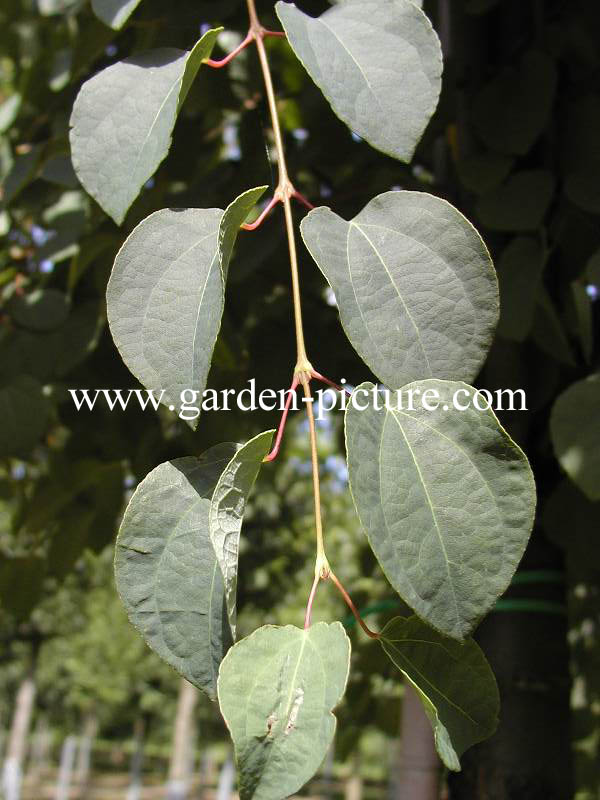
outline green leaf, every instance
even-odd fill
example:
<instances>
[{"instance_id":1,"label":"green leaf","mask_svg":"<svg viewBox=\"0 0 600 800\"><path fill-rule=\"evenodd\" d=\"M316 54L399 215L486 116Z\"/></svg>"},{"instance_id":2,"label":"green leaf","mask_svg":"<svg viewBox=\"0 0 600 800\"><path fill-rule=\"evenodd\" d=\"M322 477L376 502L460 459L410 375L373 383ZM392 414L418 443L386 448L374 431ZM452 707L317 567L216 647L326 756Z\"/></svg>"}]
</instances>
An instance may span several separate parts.
<instances>
[{"instance_id":1,"label":"green leaf","mask_svg":"<svg viewBox=\"0 0 600 800\"><path fill-rule=\"evenodd\" d=\"M575 281L570 284L574 322L573 327L578 338L585 361L589 364L592 360L594 347L594 327L592 303L584 285L580 281Z\"/></svg>"},{"instance_id":2,"label":"green leaf","mask_svg":"<svg viewBox=\"0 0 600 800\"><path fill-rule=\"evenodd\" d=\"M187 388L201 393L205 387L215 343L220 326L224 302L224 282L234 241L241 223L266 187L260 187L242 194L224 212L219 209L163 209L149 216L134 229L117 255L107 289L107 313L112 335L126 365L145 387L155 390L164 390L163 403L172 410L182 410L181 392ZM189 422L195 428L198 420Z\"/></svg>"},{"instance_id":3,"label":"green leaf","mask_svg":"<svg viewBox=\"0 0 600 800\"><path fill-rule=\"evenodd\" d=\"M8 304L8 310L16 323L33 331L44 332L54 330L65 322L69 313L69 303L65 294L55 289L37 289L26 295L14 295Z\"/></svg>"},{"instance_id":4,"label":"green leaf","mask_svg":"<svg viewBox=\"0 0 600 800\"><path fill-rule=\"evenodd\" d=\"M305 217L301 226L304 241L335 293L343 327L352 345L374 373L391 388L399 388L411 380L432 377L473 379L479 371L491 343L498 315L498 287L490 256L479 234L460 213L445 201L426 193L398 191L385 193L375 198L351 221L347 222L326 207L317 208Z\"/></svg>"},{"instance_id":5,"label":"green leaf","mask_svg":"<svg viewBox=\"0 0 600 800\"><path fill-rule=\"evenodd\" d=\"M462 644L438 633L413 616L409 618L398 617L390 621L381 632L380 642L385 652L415 688L433 728L437 751L446 767L455 771L460 771L459 758L470 746L491 736L497 727L500 701L497 685L492 671L483 653L474 640L469 638Z\"/></svg>"},{"instance_id":6,"label":"green leaf","mask_svg":"<svg viewBox=\"0 0 600 800\"><path fill-rule=\"evenodd\" d=\"M203 60L210 56L220 29L207 31L190 52L169 48L150 51L114 64L93 77L82 86L73 107L70 136L73 165L79 179L87 191L118 224L122 222L127 211L148 179L152 176L169 151L172 133L180 107Z\"/></svg>"},{"instance_id":7,"label":"green leaf","mask_svg":"<svg viewBox=\"0 0 600 800\"><path fill-rule=\"evenodd\" d=\"M533 328L531 334L533 340L540 349L559 362L573 366L575 362L571 347L565 333L563 325L550 296L547 290L542 286L538 294L538 303L535 314Z\"/></svg>"},{"instance_id":8,"label":"green leaf","mask_svg":"<svg viewBox=\"0 0 600 800\"><path fill-rule=\"evenodd\" d=\"M255 481L264 458L269 451L274 432L270 430L260 434L249 441L238 450L222 473L216 486L211 504L210 515L210 536L224 579L229 622L235 639L238 559L240 534L247 500Z\"/></svg>"},{"instance_id":9,"label":"green leaf","mask_svg":"<svg viewBox=\"0 0 600 800\"><path fill-rule=\"evenodd\" d=\"M223 660L219 673L218 690L220 708L234 743L238 775L238 788L241 800L279 800L293 794L307 782L320 766L333 739L336 721L332 711L344 695L350 663L350 642L341 624L319 622L305 631L293 626L278 627L266 625L235 645Z\"/></svg>"},{"instance_id":10,"label":"green leaf","mask_svg":"<svg viewBox=\"0 0 600 800\"><path fill-rule=\"evenodd\" d=\"M465 187L476 194L485 194L498 186L508 175L514 164L514 158L500 153L487 152L466 157L457 161L457 169L460 180Z\"/></svg>"},{"instance_id":11,"label":"green leaf","mask_svg":"<svg viewBox=\"0 0 600 800\"><path fill-rule=\"evenodd\" d=\"M553 196L555 183L552 173L542 170L515 172L506 182L495 190L480 198L477 204L477 212L483 225L492 230L513 232L530 231L539 228L547 211Z\"/></svg>"},{"instance_id":12,"label":"green leaf","mask_svg":"<svg viewBox=\"0 0 600 800\"><path fill-rule=\"evenodd\" d=\"M569 107L565 109L564 163L565 179L565 191L570 200L580 208L594 214L600 214L600 151L597 133L600 123L600 99L597 94L590 94L577 100Z\"/></svg>"},{"instance_id":13,"label":"green leaf","mask_svg":"<svg viewBox=\"0 0 600 800\"><path fill-rule=\"evenodd\" d=\"M595 501L600 500L600 428L598 424L598 415L600 408L600 375L594 374L584 380L573 384L557 398L552 411L550 421L550 430L555 454L565 472L590 500Z\"/></svg>"},{"instance_id":14,"label":"green leaf","mask_svg":"<svg viewBox=\"0 0 600 800\"><path fill-rule=\"evenodd\" d=\"M209 449L200 458L186 457L159 465L139 484L127 508L117 537L115 567L117 586L131 622L140 632L150 647L189 681L215 699L218 667L232 640L228 621L223 582L209 534L209 517L211 498L220 475L235 452L235 445L223 444Z\"/></svg>"},{"instance_id":15,"label":"green leaf","mask_svg":"<svg viewBox=\"0 0 600 800\"><path fill-rule=\"evenodd\" d=\"M543 250L537 239L522 236L513 239L503 252L498 262L498 277L500 289L500 306L501 312L498 333L506 338L517 341L523 341L531 331L536 307L538 290L545 262Z\"/></svg>"},{"instance_id":16,"label":"green leaf","mask_svg":"<svg viewBox=\"0 0 600 800\"><path fill-rule=\"evenodd\" d=\"M102 20L107 25L115 30L120 30L133 12L139 4L140 0L92 0L92 9L98 18Z\"/></svg>"},{"instance_id":17,"label":"green leaf","mask_svg":"<svg viewBox=\"0 0 600 800\"><path fill-rule=\"evenodd\" d=\"M491 149L510 154L523 155L529 151L544 129L553 105L557 80L557 72L554 62L549 56L537 51L527 51L517 65L512 65L501 72L476 97L473 109L473 123L484 143ZM505 112L510 107L510 113Z\"/></svg>"},{"instance_id":18,"label":"green leaf","mask_svg":"<svg viewBox=\"0 0 600 800\"><path fill-rule=\"evenodd\" d=\"M15 120L19 112L22 101L22 95L15 93L9 97L0 104L0 133L6 132L11 126Z\"/></svg>"},{"instance_id":19,"label":"green leaf","mask_svg":"<svg viewBox=\"0 0 600 800\"><path fill-rule=\"evenodd\" d=\"M298 10L293 3L277 2L276 10L292 48L313 80L321 90L339 118L374 147L400 160L409 162L425 128L437 105L441 86L442 59L440 43L428 19L416 5L408 0L396 0L392 3L379 0L349 0L326 11L315 20Z\"/></svg>"},{"instance_id":20,"label":"green leaf","mask_svg":"<svg viewBox=\"0 0 600 800\"><path fill-rule=\"evenodd\" d=\"M2 184L2 205L4 208L8 207L24 188L30 184L36 177L42 155L43 149L41 145L33 145L28 151L17 156L12 165Z\"/></svg>"},{"instance_id":21,"label":"green leaf","mask_svg":"<svg viewBox=\"0 0 600 800\"><path fill-rule=\"evenodd\" d=\"M0 556L0 607L12 614L19 620L23 620L27 618L42 596L43 590L43 581L46 565L44 559L35 556L11 558Z\"/></svg>"},{"instance_id":22,"label":"green leaf","mask_svg":"<svg viewBox=\"0 0 600 800\"><path fill-rule=\"evenodd\" d=\"M0 431L0 457L23 457L28 455L34 446L38 443L45 431L48 422L49 412L49 405L40 382L27 375L20 375L7 385L0 388L0 417L3 421Z\"/></svg>"},{"instance_id":23,"label":"green leaf","mask_svg":"<svg viewBox=\"0 0 600 800\"><path fill-rule=\"evenodd\" d=\"M372 395L373 384L364 383L354 391L356 402L366 410L358 410L351 401L346 412L346 439L350 486L359 516L373 550L390 583L416 613L440 631L455 638L463 639L506 589L525 549L532 526L535 506L535 483L526 457L505 432L491 410L477 411L473 401L476 390L463 383L426 379L390 393L387 408L382 394ZM455 404L470 407L460 411Z\"/></svg>"}]
</instances>

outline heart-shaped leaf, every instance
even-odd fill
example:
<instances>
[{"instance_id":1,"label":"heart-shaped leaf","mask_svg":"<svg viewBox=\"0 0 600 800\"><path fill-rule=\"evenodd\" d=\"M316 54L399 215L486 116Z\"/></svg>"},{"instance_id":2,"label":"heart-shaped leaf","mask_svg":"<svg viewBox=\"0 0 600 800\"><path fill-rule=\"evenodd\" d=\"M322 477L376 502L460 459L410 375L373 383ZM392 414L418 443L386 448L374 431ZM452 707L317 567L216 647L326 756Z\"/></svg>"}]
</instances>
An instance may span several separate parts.
<instances>
[{"instance_id":1,"label":"heart-shaped leaf","mask_svg":"<svg viewBox=\"0 0 600 800\"><path fill-rule=\"evenodd\" d=\"M236 235L241 223L267 187L260 187L243 193L224 212L219 209L160 210L143 220L130 235L117 255L107 289L107 315L113 338L127 366L143 385L158 392L165 390L161 401L172 410L181 411L183 390L192 390L201 395L205 387L215 343L220 327L224 302L224 280ZM189 420L193 429L197 426L197 420Z\"/></svg>"},{"instance_id":2,"label":"heart-shaped leaf","mask_svg":"<svg viewBox=\"0 0 600 800\"><path fill-rule=\"evenodd\" d=\"M357 388L346 412L346 439L350 485L357 510L371 546L391 584L416 613L440 631L459 640L465 637L506 589L525 549L532 527L535 505L535 486L527 458L506 433L491 410L480 411L474 406L476 390L462 383L427 379L389 393L389 402L367 382Z\"/></svg>"},{"instance_id":3,"label":"heart-shaped leaf","mask_svg":"<svg viewBox=\"0 0 600 800\"><path fill-rule=\"evenodd\" d=\"M482 651L472 638L460 643L433 630L415 616L407 618L396 618L387 623L380 635L380 642L385 652L415 688L433 728L436 748L444 764L451 770L460 771L459 757L470 746L491 736L498 725L499 695L494 675Z\"/></svg>"},{"instance_id":4,"label":"heart-shaped leaf","mask_svg":"<svg viewBox=\"0 0 600 800\"><path fill-rule=\"evenodd\" d=\"M279 800L295 793L311 778L322 762L334 736L336 721L332 711L344 695L350 663L350 642L341 624L319 622L305 631L293 626L278 627L266 625L232 647L220 666L218 692L220 708L234 743L238 775L238 787L241 800Z\"/></svg>"},{"instance_id":5,"label":"heart-shaped leaf","mask_svg":"<svg viewBox=\"0 0 600 800\"><path fill-rule=\"evenodd\" d=\"M230 625L235 639L238 559L240 534L247 500L255 481L262 462L271 445L274 431L270 430L253 438L239 449L221 474L213 495L210 512L210 534L214 549L224 578L227 607Z\"/></svg>"},{"instance_id":6,"label":"heart-shaped leaf","mask_svg":"<svg viewBox=\"0 0 600 800\"><path fill-rule=\"evenodd\" d=\"M400 191L384 193L375 198L349 223L327 208L317 208L304 218L301 228L304 241L335 293L342 324L351 343L373 372L389 387L398 388L413 380L433 377L470 380L476 376L489 349L498 315L498 287L491 259L479 234L459 212L445 201L426 193Z\"/></svg>"},{"instance_id":7,"label":"heart-shaped leaf","mask_svg":"<svg viewBox=\"0 0 600 800\"><path fill-rule=\"evenodd\" d=\"M598 412L600 408L600 374L595 374L582 381L574 383L558 397L553 408L550 421L551 436L555 453L562 467L571 479L586 495L592 501L600 501L600 429L598 423Z\"/></svg>"},{"instance_id":8,"label":"heart-shaped leaf","mask_svg":"<svg viewBox=\"0 0 600 800\"><path fill-rule=\"evenodd\" d=\"M116 543L115 568L117 587L130 619L152 649L189 681L215 699L218 667L232 640L227 614L223 580L210 538L209 517L212 494L221 474L237 448L232 444L222 444L209 449L200 458L186 457L159 465L139 484L126 509Z\"/></svg>"},{"instance_id":9,"label":"heart-shaped leaf","mask_svg":"<svg viewBox=\"0 0 600 800\"><path fill-rule=\"evenodd\" d=\"M120 30L138 5L141 0L92 0L92 9L98 18L115 30Z\"/></svg>"},{"instance_id":10,"label":"heart-shaped leaf","mask_svg":"<svg viewBox=\"0 0 600 800\"><path fill-rule=\"evenodd\" d=\"M220 29L213 29L204 34L191 51L165 48L147 52L114 64L93 77L82 86L73 107L70 136L73 165L79 179L87 191L118 224L122 222L127 211L148 179L152 176L169 151L172 133L179 110L203 60L210 56Z\"/></svg>"},{"instance_id":11,"label":"heart-shaped leaf","mask_svg":"<svg viewBox=\"0 0 600 800\"><path fill-rule=\"evenodd\" d=\"M441 86L442 58L439 40L428 19L416 5L408 0L347 0L315 18L306 15L291 3L277 2L276 9L291 46L312 79L321 90L339 118L374 147L400 160L409 161L437 104Z\"/></svg>"}]
</instances>

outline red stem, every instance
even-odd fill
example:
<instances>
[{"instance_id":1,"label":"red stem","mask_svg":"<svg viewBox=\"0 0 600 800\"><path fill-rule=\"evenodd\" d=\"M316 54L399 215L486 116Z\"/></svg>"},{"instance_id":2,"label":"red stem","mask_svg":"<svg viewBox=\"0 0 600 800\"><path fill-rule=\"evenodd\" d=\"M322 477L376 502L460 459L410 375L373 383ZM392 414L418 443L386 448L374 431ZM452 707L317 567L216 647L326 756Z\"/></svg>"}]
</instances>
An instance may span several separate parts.
<instances>
[{"instance_id":1,"label":"red stem","mask_svg":"<svg viewBox=\"0 0 600 800\"><path fill-rule=\"evenodd\" d=\"M329 577L340 592L344 600L351 611L357 622L366 634L368 636L373 639L380 639L380 634L371 631L363 620L347 592L339 580L333 572L329 572Z\"/></svg>"},{"instance_id":2,"label":"red stem","mask_svg":"<svg viewBox=\"0 0 600 800\"><path fill-rule=\"evenodd\" d=\"M281 37L285 38L286 37L286 33L282 31L275 31L267 30L263 29L262 33L263 37Z\"/></svg>"},{"instance_id":3,"label":"red stem","mask_svg":"<svg viewBox=\"0 0 600 800\"><path fill-rule=\"evenodd\" d=\"M221 60L205 59L203 63L213 68L220 68L224 67L228 64L254 40L254 36L249 32L246 37L234 50Z\"/></svg>"},{"instance_id":4,"label":"red stem","mask_svg":"<svg viewBox=\"0 0 600 800\"><path fill-rule=\"evenodd\" d=\"M281 202L281 198L277 196L274 196L262 212L255 222L251 223L243 223L240 227L244 230L252 231L257 229L262 223L266 218L273 208L280 202Z\"/></svg>"},{"instance_id":5,"label":"red stem","mask_svg":"<svg viewBox=\"0 0 600 800\"><path fill-rule=\"evenodd\" d=\"M299 384L299 379L295 375L292 384L288 392L284 409L279 425L274 446L270 453L262 460L265 462L271 462L276 458L279 452L283 436L288 415L295 392Z\"/></svg>"},{"instance_id":6,"label":"red stem","mask_svg":"<svg viewBox=\"0 0 600 800\"><path fill-rule=\"evenodd\" d=\"M351 397L352 392L347 388L337 384L332 381L314 370L311 372L311 376L322 382L341 392L346 392Z\"/></svg>"},{"instance_id":7,"label":"red stem","mask_svg":"<svg viewBox=\"0 0 600 800\"><path fill-rule=\"evenodd\" d=\"M299 202L303 205L310 210L313 210L315 207L306 197L296 190L294 189L292 196Z\"/></svg>"},{"instance_id":8,"label":"red stem","mask_svg":"<svg viewBox=\"0 0 600 800\"><path fill-rule=\"evenodd\" d=\"M305 630L309 628L311 624L311 619L312 609L316 593L320 580L320 575L316 574L314 579L307 605L305 616L304 628Z\"/></svg>"}]
</instances>

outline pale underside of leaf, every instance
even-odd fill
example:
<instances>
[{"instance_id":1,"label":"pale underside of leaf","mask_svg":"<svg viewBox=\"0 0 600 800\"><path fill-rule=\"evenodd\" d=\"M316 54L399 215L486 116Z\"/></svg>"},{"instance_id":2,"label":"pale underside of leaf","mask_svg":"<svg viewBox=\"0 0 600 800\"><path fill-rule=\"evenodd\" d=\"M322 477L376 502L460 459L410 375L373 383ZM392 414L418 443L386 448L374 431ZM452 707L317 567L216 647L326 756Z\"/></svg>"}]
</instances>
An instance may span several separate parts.
<instances>
[{"instance_id":1,"label":"pale underside of leaf","mask_svg":"<svg viewBox=\"0 0 600 800\"><path fill-rule=\"evenodd\" d=\"M282 800L300 789L318 769L333 739L337 720L331 712L342 698L347 681L350 659L350 642L339 622L329 624L320 622L305 630L289 626L282 627L264 626L234 646L222 662L218 682L218 696L221 710L234 742L241 800Z\"/></svg>"},{"instance_id":2,"label":"pale underside of leaf","mask_svg":"<svg viewBox=\"0 0 600 800\"><path fill-rule=\"evenodd\" d=\"M394 157L408 162L437 104L441 86L442 61L440 43L428 19L416 5L408 0L349 0L333 7L317 18L310 18L291 3L277 2L276 10L294 51L339 118L374 147Z\"/></svg>"},{"instance_id":3,"label":"pale underside of leaf","mask_svg":"<svg viewBox=\"0 0 600 800\"><path fill-rule=\"evenodd\" d=\"M141 0L92 0L92 8L97 17L107 25L115 30L120 30L139 4Z\"/></svg>"},{"instance_id":4,"label":"pale underside of leaf","mask_svg":"<svg viewBox=\"0 0 600 800\"><path fill-rule=\"evenodd\" d=\"M236 615L236 600L238 565L239 544L245 506L263 460L270 448L274 432L270 430L255 437L240 448L223 471L216 486L211 503L210 516L210 530L211 540L224 578L226 598L230 626L235 639Z\"/></svg>"},{"instance_id":5,"label":"pale underside of leaf","mask_svg":"<svg viewBox=\"0 0 600 800\"><path fill-rule=\"evenodd\" d=\"M223 580L210 538L209 517L211 498L220 475L235 451L235 444L222 444L210 449L199 458L182 458L159 465L138 486L126 510L116 543L115 568L117 587L131 622L139 630L150 647L189 681L215 699L218 667L232 640L227 614Z\"/></svg>"},{"instance_id":6,"label":"pale underside of leaf","mask_svg":"<svg viewBox=\"0 0 600 800\"><path fill-rule=\"evenodd\" d=\"M350 484L356 508L372 548L392 586L421 618L445 634L461 640L467 635L507 587L520 561L532 528L535 505L535 485L527 459L502 428L492 411L479 411L471 406L475 390L463 383L427 379L407 386L400 393L403 410L397 410L398 393L392 392L388 409L381 396L377 411L371 393L373 384L363 384L355 390L365 410L359 411L350 404L346 413L346 441ZM425 410L419 400L427 390L435 390L441 401L436 411ZM463 412L451 407L455 396L461 405L471 404ZM410 391L416 399L410 411Z\"/></svg>"},{"instance_id":7,"label":"pale underside of leaf","mask_svg":"<svg viewBox=\"0 0 600 800\"><path fill-rule=\"evenodd\" d=\"M302 236L310 252L334 291L344 329L352 345L374 373L390 388L400 388L410 381L432 377L471 380L477 375L491 343L498 317L498 286L490 256L479 234L463 216L447 202L426 193L400 191L384 193L375 198L351 221L347 222L325 207L317 208L306 216L301 225Z\"/></svg>"},{"instance_id":8,"label":"pale underside of leaf","mask_svg":"<svg viewBox=\"0 0 600 800\"><path fill-rule=\"evenodd\" d=\"M493 673L482 651L472 639L468 639L462 644L433 630L416 617L392 619L382 631L380 641L385 652L415 688L433 728L436 747L443 762L451 770L460 770L459 758L468 747L489 737L497 727L499 706L499 693Z\"/></svg>"},{"instance_id":9,"label":"pale underside of leaf","mask_svg":"<svg viewBox=\"0 0 600 800\"><path fill-rule=\"evenodd\" d=\"M127 211L148 179L152 176L169 151L172 133L180 106L203 59L209 57L220 29L207 31L191 51L187 52L172 48L164 48L144 53L114 64L93 77L83 85L73 107L70 136L73 165L79 179L87 191L118 224L122 222Z\"/></svg>"}]
</instances>

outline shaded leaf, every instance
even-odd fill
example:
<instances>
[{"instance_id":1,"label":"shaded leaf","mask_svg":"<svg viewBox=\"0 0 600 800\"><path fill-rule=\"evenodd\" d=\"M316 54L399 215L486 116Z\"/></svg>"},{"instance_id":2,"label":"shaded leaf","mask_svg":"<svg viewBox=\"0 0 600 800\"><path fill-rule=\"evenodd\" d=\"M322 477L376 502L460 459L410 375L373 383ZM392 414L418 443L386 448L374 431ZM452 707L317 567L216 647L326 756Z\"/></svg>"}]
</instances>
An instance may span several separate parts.
<instances>
[{"instance_id":1,"label":"shaded leaf","mask_svg":"<svg viewBox=\"0 0 600 800\"><path fill-rule=\"evenodd\" d=\"M3 421L0 431L0 457L25 457L39 441L44 433L48 422L49 412L49 404L43 392L43 388L39 382L28 375L19 375L10 383L0 388L0 417Z\"/></svg>"},{"instance_id":2,"label":"shaded leaf","mask_svg":"<svg viewBox=\"0 0 600 800\"><path fill-rule=\"evenodd\" d=\"M247 500L265 455L269 452L274 432L272 430L260 434L242 446L233 457L220 476L213 495L210 512L210 536L224 580L228 615L231 628L235 639L237 577L240 534Z\"/></svg>"},{"instance_id":3,"label":"shaded leaf","mask_svg":"<svg viewBox=\"0 0 600 800\"><path fill-rule=\"evenodd\" d=\"M514 164L514 157L503 154L488 152L471 156L458 160L457 169L460 180L467 189L477 194L485 194L498 186L508 175Z\"/></svg>"},{"instance_id":4,"label":"shaded leaf","mask_svg":"<svg viewBox=\"0 0 600 800\"><path fill-rule=\"evenodd\" d=\"M551 172L540 170L515 172L504 184L479 199L477 206L477 212L483 225L492 230L517 232L534 230L540 226L547 211L553 196L555 183Z\"/></svg>"},{"instance_id":5,"label":"shaded leaf","mask_svg":"<svg viewBox=\"0 0 600 800\"><path fill-rule=\"evenodd\" d=\"M362 411L350 404L346 412L346 439L350 485L357 511L372 548L392 586L417 614L443 633L462 640L508 586L526 546L532 526L535 506L535 485L527 459L502 428L491 410L479 411L472 405L476 390L462 383L427 379L390 394L389 408L380 393L376 407L372 384L364 383L354 391ZM452 408L455 401L468 409Z\"/></svg>"},{"instance_id":6,"label":"shaded leaf","mask_svg":"<svg viewBox=\"0 0 600 800\"><path fill-rule=\"evenodd\" d=\"M571 347L565 333L563 324L546 289L542 287L538 295L538 303L535 314L531 335L537 346L543 351L559 362L571 365L575 364Z\"/></svg>"},{"instance_id":7,"label":"shaded leaf","mask_svg":"<svg viewBox=\"0 0 600 800\"><path fill-rule=\"evenodd\" d=\"M202 392L205 387L215 343L220 326L224 302L224 281L235 237L249 210L266 188L262 187L246 192L234 201L225 212L218 209L163 209L149 216L134 229L117 255L107 289L107 313L112 335L126 365L147 389L164 390L163 404L179 413L182 405L181 393L186 389ZM190 420L191 427L196 428L198 420Z\"/></svg>"},{"instance_id":8,"label":"shaded leaf","mask_svg":"<svg viewBox=\"0 0 600 800\"><path fill-rule=\"evenodd\" d=\"M0 603L3 609L14 615L20 620L27 618L42 596L43 582L46 566L44 559L35 556L11 558L0 556Z\"/></svg>"},{"instance_id":9,"label":"shaded leaf","mask_svg":"<svg viewBox=\"0 0 600 800\"><path fill-rule=\"evenodd\" d=\"M537 51L528 51L523 56L519 64L509 66L484 87L475 100L473 110L473 123L485 144L492 149L505 153L523 155L529 151L544 129L553 105L557 80L557 72L554 62L549 56Z\"/></svg>"},{"instance_id":10,"label":"shaded leaf","mask_svg":"<svg viewBox=\"0 0 600 800\"><path fill-rule=\"evenodd\" d=\"M344 695L350 663L350 642L341 624L320 622L305 630L290 626L280 627L264 626L232 647L220 666L218 684L219 705L234 743L238 775L238 787L241 800L279 800L296 792L311 778L322 762L333 739L336 721L332 711Z\"/></svg>"},{"instance_id":11,"label":"shaded leaf","mask_svg":"<svg viewBox=\"0 0 600 800\"><path fill-rule=\"evenodd\" d=\"M532 328L537 301L537 296L545 261L543 249L537 240L531 237L516 237L504 250L498 262L498 276L500 291L500 305L501 313L498 329L500 335L516 341L524 341Z\"/></svg>"},{"instance_id":12,"label":"shaded leaf","mask_svg":"<svg viewBox=\"0 0 600 800\"><path fill-rule=\"evenodd\" d=\"M500 699L494 675L482 651L473 639L469 638L462 644L433 630L414 616L406 619L398 617L387 623L380 635L380 642L385 652L415 688L434 731L436 748L444 764L451 770L460 771L459 757L470 746L491 736L497 727Z\"/></svg>"},{"instance_id":13,"label":"shaded leaf","mask_svg":"<svg viewBox=\"0 0 600 800\"><path fill-rule=\"evenodd\" d=\"M570 200L584 210L594 214L600 214L600 145L597 133L600 125L600 98L594 93L575 101L566 111L566 132L564 144L565 178L565 191Z\"/></svg>"},{"instance_id":14,"label":"shaded leaf","mask_svg":"<svg viewBox=\"0 0 600 800\"><path fill-rule=\"evenodd\" d=\"M235 452L235 445L224 444L211 448L198 458L182 458L159 465L138 486L125 512L116 543L115 568L117 586L131 622L141 633L150 647L189 681L215 699L218 667L232 640L228 621L222 577L209 535L209 515L211 498L220 475Z\"/></svg>"},{"instance_id":15,"label":"shaded leaf","mask_svg":"<svg viewBox=\"0 0 600 800\"><path fill-rule=\"evenodd\" d=\"M114 64L93 77L82 86L73 107L70 136L73 165L79 179L87 191L118 224L122 222L127 211L145 183L151 177L170 149L172 133L178 112L203 59L209 57L220 29L207 31L190 52L167 48L148 52Z\"/></svg>"},{"instance_id":16,"label":"shaded leaf","mask_svg":"<svg viewBox=\"0 0 600 800\"><path fill-rule=\"evenodd\" d=\"M105 24L116 30L121 29L135 9L139 4L140 0L92 0L92 8L97 17L102 20Z\"/></svg>"},{"instance_id":17,"label":"shaded leaf","mask_svg":"<svg viewBox=\"0 0 600 800\"><path fill-rule=\"evenodd\" d=\"M419 140L437 105L441 84L442 61L440 43L428 19L416 5L408 0L349 0L328 10L318 18L311 18L296 8L293 3L277 2L276 9L292 48L313 80L321 90L340 119L375 148L404 161L410 161Z\"/></svg>"},{"instance_id":18,"label":"shaded leaf","mask_svg":"<svg viewBox=\"0 0 600 800\"><path fill-rule=\"evenodd\" d=\"M41 145L33 145L28 151L17 156L3 182L0 196L4 207L9 206L22 190L32 182L36 176L42 154L43 149Z\"/></svg>"},{"instance_id":19,"label":"shaded leaf","mask_svg":"<svg viewBox=\"0 0 600 800\"><path fill-rule=\"evenodd\" d=\"M17 324L34 331L43 332L53 330L65 322L69 313L69 303L65 294L55 289L37 289L25 295L14 295L8 305L9 312Z\"/></svg>"},{"instance_id":20,"label":"shaded leaf","mask_svg":"<svg viewBox=\"0 0 600 800\"><path fill-rule=\"evenodd\" d=\"M373 372L391 388L399 388L411 380L432 377L473 379L477 374L490 346L498 314L497 282L489 254L479 234L459 212L445 201L426 193L399 191L385 193L375 198L351 221L347 222L326 207L315 209L304 218L301 228L304 241L335 293L344 330L356 350Z\"/></svg>"},{"instance_id":21,"label":"shaded leaf","mask_svg":"<svg viewBox=\"0 0 600 800\"><path fill-rule=\"evenodd\" d=\"M590 500L595 501L600 500L600 428L598 424L598 416L600 409L600 375L594 374L586 379L573 384L557 398L552 411L550 421L550 430L555 454L565 472Z\"/></svg>"}]
</instances>

